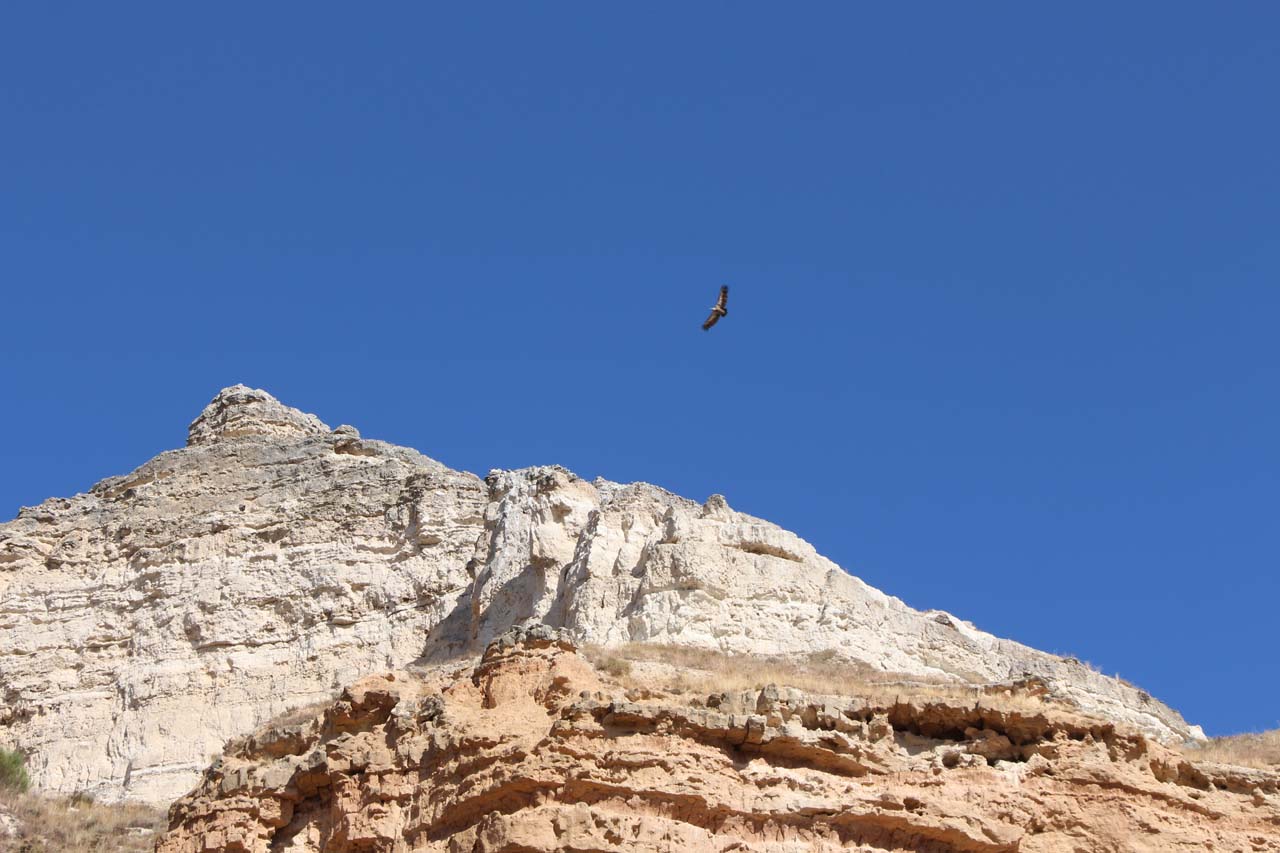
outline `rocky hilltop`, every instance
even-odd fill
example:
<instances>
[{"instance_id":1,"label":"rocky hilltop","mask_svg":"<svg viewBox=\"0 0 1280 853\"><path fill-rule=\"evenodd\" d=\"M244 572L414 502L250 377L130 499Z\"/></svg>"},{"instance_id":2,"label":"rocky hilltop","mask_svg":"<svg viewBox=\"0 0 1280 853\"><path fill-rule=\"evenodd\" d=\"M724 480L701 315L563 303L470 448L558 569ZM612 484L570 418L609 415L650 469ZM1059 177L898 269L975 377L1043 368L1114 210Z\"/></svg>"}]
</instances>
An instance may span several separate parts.
<instances>
[{"instance_id":1,"label":"rocky hilltop","mask_svg":"<svg viewBox=\"0 0 1280 853\"><path fill-rule=\"evenodd\" d=\"M125 476L106 479L79 496L47 500L0 527L0 745L22 749L38 786L51 791L165 803L189 790L224 744L290 708L326 700L364 675L478 652L514 625L539 623L564 629L580 644L656 643L706 647L737 654L831 653L882 671L972 684L1035 679L1060 701L1166 742L1202 736L1175 712L1139 689L1062 658L994 637L945 612L919 612L846 573L793 533L731 509L719 495L699 504L650 485L588 482L557 466L492 472L484 479L449 468L413 450L364 438L349 425L334 429L260 391L236 385L221 392L190 425L186 447L161 454Z\"/></svg>"},{"instance_id":2,"label":"rocky hilltop","mask_svg":"<svg viewBox=\"0 0 1280 853\"><path fill-rule=\"evenodd\" d=\"M940 853L1057 853L1061 851L1266 851L1280 848L1280 774L1220 766L1196 765L1134 730L1045 707L1018 711L982 704L869 700L772 688L692 697L622 689L606 681L576 653L569 636L539 627L510 633L491 645L479 663L421 678L402 672L366 678L308 719L267 729L233 744L192 793L175 803L157 853L233 850L249 853L353 853L357 851L618 851L936 851Z\"/></svg>"}]
</instances>

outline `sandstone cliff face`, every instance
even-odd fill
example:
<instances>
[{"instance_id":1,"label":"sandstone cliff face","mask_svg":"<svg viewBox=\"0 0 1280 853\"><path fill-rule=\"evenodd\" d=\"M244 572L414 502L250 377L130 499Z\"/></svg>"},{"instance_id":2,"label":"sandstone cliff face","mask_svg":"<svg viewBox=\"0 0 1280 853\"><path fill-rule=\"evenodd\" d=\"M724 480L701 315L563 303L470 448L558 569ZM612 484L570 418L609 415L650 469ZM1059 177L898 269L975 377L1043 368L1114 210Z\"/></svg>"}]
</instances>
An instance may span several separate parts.
<instances>
[{"instance_id":1,"label":"sandstone cliff face","mask_svg":"<svg viewBox=\"0 0 1280 853\"><path fill-rule=\"evenodd\" d=\"M1280 774L1221 767L1197 767L1134 730L1065 713L1003 711L992 707L902 703L880 706L854 698L771 689L682 702L671 696L622 696L576 654L567 636L541 627L511 632L492 645L478 664L420 679L402 672L364 679L313 720L264 731L235 744L206 774L198 788L175 804L157 853L194 853L211 849L269 853L376 851L802 851L818 850L921 851L1269 851L1280 850Z\"/></svg>"},{"instance_id":2,"label":"sandstone cliff face","mask_svg":"<svg viewBox=\"0 0 1280 853\"><path fill-rule=\"evenodd\" d=\"M917 612L842 571L796 535L733 510L717 495L700 505L646 484L589 483L558 467L492 472L485 481L450 469L412 450L361 438L353 427L330 428L262 392L236 385L221 392L190 426L187 448L164 453L125 476L104 480L87 493L25 509L0 529L0 746L22 748L40 788L165 803L190 788L222 744L287 709L327 698L362 675L477 651L512 625L529 622L563 627L582 643L658 642L701 646L737 653L789 654L828 650L883 670L979 683L1039 676L1059 697L1165 740L1197 736L1177 714L1140 690L1068 661L992 636L945 612Z\"/></svg>"}]
</instances>

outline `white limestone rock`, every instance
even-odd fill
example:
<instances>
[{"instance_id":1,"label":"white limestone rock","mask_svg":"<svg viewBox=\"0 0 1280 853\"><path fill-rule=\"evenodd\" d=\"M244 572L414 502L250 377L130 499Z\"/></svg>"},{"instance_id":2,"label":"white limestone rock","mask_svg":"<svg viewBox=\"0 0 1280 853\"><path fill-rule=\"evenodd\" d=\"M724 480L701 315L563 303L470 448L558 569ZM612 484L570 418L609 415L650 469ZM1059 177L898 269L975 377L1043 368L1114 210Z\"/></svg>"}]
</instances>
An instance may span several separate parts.
<instances>
[{"instance_id":1,"label":"white limestone rock","mask_svg":"<svg viewBox=\"0 0 1280 853\"><path fill-rule=\"evenodd\" d=\"M590 486L559 467L491 473L486 528L476 555L482 565L472 595L474 642L485 643L505 626L531 618L569 629L581 642L608 645L643 642L699 646L737 654L800 655L828 651L888 672L982 684L1038 678L1057 696L1088 712L1131 725L1164 740L1203 739L1203 733L1144 691L1074 661L995 637L943 611L919 612L846 573L794 533L731 509L719 494L700 505L648 484L620 485L599 479Z\"/></svg>"},{"instance_id":2,"label":"white limestone rock","mask_svg":"<svg viewBox=\"0 0 1280 853\"><path fill-rule=\"evenodd\" d=\"M37 786L59 792L88 791L104 801L123 796L163 803L190 787L224 742L289 708L321 700L363 674L403 665L422 655L429 630L444 620L471 585L465 566L481 529L486 496L480 479L445 467L411 450L332 433L315 417L286 408L263 392L237 386L223 391L192 425L190 446L161 454L129 475L102 480L87 493L23 509L16 520L0 526L0 744L22 748Z\"/></svg>"},{"instance_id":3,"label":"white limestone rock","mask_svg":"<svg viewBox=\"0 0 1280 853\"><path fill-rule=\"evenodd\" d=\"M191 424L188 433L187 445L205 444L248 436L265 436L284 439L319 435L329 431L328 427L315 416L283 405L267 392L236 384L221 391Z\"/></svg>"},{"instance_id":4,"label":"white limestone rock","mask_svg":"<svg viewBox=\"0 0 1280 853\"><path fill-rule=\"evenodd\" d=\"M698 504L647 484L589 483L556 466L492 472L484 482L404 448L362 438L354 427L329 428L315 417L284 406L265 392L236 385L221 392L191 425L187 447L161 454L126 476L106 479L82 495L48 500L0 526L0 746L23 749L37 786L59 792L88 791L101 800L132 798L161 804L188 790L223 743L287 709L319 701L358 677L427 659L476 652L514 625L547 624L591 643L658 642L708 647L732 653L803 654L828 650L888 671L982 683L1034 675L1079 706L1170 740L1198 736L1175 712L1135 688L1069 661L991 636L940 610L920 613L841 570L793 533L733 510L720 495Z\"/></svg>"}]
</instances>

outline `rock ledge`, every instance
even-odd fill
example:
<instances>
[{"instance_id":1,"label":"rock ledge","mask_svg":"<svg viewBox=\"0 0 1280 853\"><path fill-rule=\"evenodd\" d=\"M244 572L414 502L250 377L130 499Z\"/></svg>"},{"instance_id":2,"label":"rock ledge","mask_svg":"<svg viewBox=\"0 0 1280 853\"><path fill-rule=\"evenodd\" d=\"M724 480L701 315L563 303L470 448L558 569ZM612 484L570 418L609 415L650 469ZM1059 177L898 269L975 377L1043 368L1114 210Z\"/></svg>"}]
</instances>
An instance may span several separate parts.
<instances>
[{"instance_id":1,"label":"rock ledge","mask_svg":"<svg viewBox=\"0 0 1280 853\"><path fill-rule=\"evenodd\" d=\"M669 695L632 700L597 673L556 633L535 629L508 633L488 647L480 664L413 677L401 672L363 679L315 718L234 744L194 791L175 804L157 853L200 853L211 849L266 853L465 851L792 851L865 850L1047 853L1062 850L1273 850L1280 819L1280 774L1196 766L1135 731L1054 711L1032 714L933 703L880 706L858 699L771 688L699 699Z\"/></svg>"}]
</instances>

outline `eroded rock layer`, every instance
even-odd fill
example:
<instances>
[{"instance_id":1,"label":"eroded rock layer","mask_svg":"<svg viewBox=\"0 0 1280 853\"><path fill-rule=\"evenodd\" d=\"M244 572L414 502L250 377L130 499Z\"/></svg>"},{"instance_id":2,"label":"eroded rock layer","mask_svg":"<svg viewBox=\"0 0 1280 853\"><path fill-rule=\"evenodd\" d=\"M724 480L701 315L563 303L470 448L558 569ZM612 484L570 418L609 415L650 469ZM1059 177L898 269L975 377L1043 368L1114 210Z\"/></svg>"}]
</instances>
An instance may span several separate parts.
<instances>
[{"instance_id":1,"label":"eroded rock layer","mask_svg":"<svg viewBox=\"0 0 1280 853\"><path fill-rule=\"evenodd\" d=\"M670 696L628 696L602 682L563 633L543 628L510 632L489 647L479 664L421 679L402 672L363 679L314 719L265 731L235 744L206 774L198 788L175 804L157 853L233 850L254 853L347 853L351 851L787 851L840 850L990 853L1080 850L1173 851L1280 850L1280 774L1221 767L1192 767L1177 753L1126 727L1056 711L1025 712L940 704L877 705L853 697L808 695L774 688L680 703Z\"/></svg>"},{"instance_id":2,"label":"eroded rock layer","mask_svg":"<svg viewBox=\"0 0 1280 853\"><path fill-rule=\"evenodd\" d=\"M1035 677L1078 707L1169 740L1197 736L1175 712L1131 685L1101 675L1078 663L996 638L947 613L916 611L845 573L793 533L731 509L719 495L698 504L649 485L587 482L556 466L493 472L484 480L446 467L410 449L365 439L351 426L331 430L316 417L287 407L264 392L236 385L221 392L190 426L186 448L163 453L126 476L111 478L72 498L50 499L0 526L0 745L24 751L38 787L51 791L166 802L188 790L223 743L287 709L324 699L364 674L475 652L514 624L542 623L567 629L580 641L608 645L635 641L692 645L745 654L833 653L885 671L978 683Z\"/></svg>"}]
</instances>

